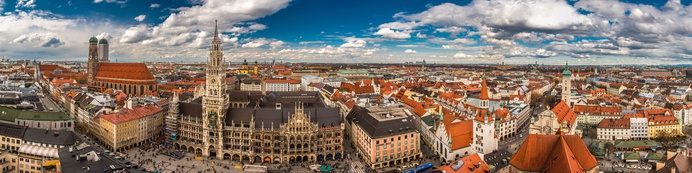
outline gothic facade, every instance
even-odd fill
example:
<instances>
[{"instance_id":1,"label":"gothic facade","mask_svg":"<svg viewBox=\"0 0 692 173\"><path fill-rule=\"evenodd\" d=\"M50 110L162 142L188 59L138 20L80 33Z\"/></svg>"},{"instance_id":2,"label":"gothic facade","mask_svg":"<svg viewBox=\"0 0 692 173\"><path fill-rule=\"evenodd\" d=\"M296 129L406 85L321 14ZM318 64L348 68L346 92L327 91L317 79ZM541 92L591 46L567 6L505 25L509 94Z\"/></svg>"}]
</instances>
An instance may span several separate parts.
<instances>
[{"instance_id":1,"label":"gothic facade","mask_svg":"<svg viewBox=\"0 0 692 173\"><path fill-rule=\"evenodd\" d=\"M338 108L327 106L318 92L273 92L266 94L260 92L238 91L227 91L226 87L223 54L217 26L211 48L209 63L206 69L206 84L196 88L205 92L196 93L193 99L180 102L175 94L171 104L168 123L175 123L174 128L167 129L167 133L176 134L172 141L177 149L193 152L201 156L209 156L221 159L241 160L252 163L257 162L286 163L298 161L316 161L343 158L343 124L339 116Z\"/></svg>"}]
</instances>

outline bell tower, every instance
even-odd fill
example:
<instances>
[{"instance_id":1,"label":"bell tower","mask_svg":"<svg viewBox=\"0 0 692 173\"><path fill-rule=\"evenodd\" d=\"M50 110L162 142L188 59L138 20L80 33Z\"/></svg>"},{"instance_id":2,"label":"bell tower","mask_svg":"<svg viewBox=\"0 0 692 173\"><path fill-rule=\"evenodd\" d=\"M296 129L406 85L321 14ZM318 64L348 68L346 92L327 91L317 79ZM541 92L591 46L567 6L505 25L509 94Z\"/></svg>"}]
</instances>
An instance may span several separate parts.
<instances>
[{"instance_id":1,"label":"bell tower","mask_svg":"<svg viewBox=\"0 0 692 173\"><path fill-rule=\"evenodd\" d=\"M222 154L218 154L222 146L222 131L224 124L225 115L228 108L228 97L226 91L226 71L225 71L223 55L218 29L218 20L216 23L213 41L210 51L210 55L208 63L206 67L206 86L203 101L203 120L204 124L203 131L203 136L204 144L203 155L208 155L216 154L219 158L223 157Z\"/></svg>"},{"instance_id":2,"label":"bell tower","mask_svg":"<svg viewBox=\"0 0 692 173\"><path fill-rule=\"evenodd\" d=\"M93 81L96 75L98 69L99 63L98 46L97 48L98 39L95 37L91 37L89 40L89 52L87 66L87 84L89 85L93 85Z\"/></svg>"},{"instance_id":3,"label":"bell tower","mask_svg":"<svg viewBox=\"0 0 692 173\"><path fill-rule=\"evenodd\" d=\"M571 72L567 63L566 62L565 69L562 73L563 77L562 78L562 85L561 100L568 104L568 106L572 107L571 106L571 100L570 102L571 96Z\"/></svg>"}]
</instances>

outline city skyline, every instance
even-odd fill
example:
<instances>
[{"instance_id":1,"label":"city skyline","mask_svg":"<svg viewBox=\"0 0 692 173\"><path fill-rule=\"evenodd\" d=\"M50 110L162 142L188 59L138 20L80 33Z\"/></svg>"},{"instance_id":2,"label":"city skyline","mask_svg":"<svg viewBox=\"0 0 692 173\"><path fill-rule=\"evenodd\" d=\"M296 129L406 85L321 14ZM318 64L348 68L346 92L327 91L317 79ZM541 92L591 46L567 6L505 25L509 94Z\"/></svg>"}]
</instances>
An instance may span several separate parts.
<instances>
[{"instance_id":1,"label":"city skyline","mask_svg":"<svg viewBox=\"0 0 692 173\"><path fill-rule=\"evenodd\" d=\"M125 62L162 61L205 62L208 55L214 21L218 19L226 61L240 62L244 59L263 61L274 60L288 62L323 62L386 63L425 60L430 63L462 63L485 64L491 63L525 64L537 61L541 64L563 64L567 61L575 65L602 64L692 64L692 28L686 27L692 24L690 1L594 1L590 0L572 1L559 0L505 1L418 1L398 3L359 1L339 2L305 1L197 1L162 1L153 2L98 0L79 3L26 0L0 1L0 21L6 25L0 26L0 55L13 59L35 59L43 61L86 61L87 40L92 36L109 39L111 59Z\"/></svg>"}]
</instances>

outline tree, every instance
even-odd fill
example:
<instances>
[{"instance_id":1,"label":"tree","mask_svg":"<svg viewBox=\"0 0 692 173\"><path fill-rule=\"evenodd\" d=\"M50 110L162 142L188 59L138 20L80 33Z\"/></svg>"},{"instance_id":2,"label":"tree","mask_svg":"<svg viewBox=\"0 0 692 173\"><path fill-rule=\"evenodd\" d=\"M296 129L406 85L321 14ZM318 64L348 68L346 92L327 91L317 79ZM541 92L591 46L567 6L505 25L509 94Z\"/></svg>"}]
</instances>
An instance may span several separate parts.
<instances>
[{"instance_id":1,"label":"tree","mask_svg":"<svg viewBox=\"0 0 692 173\"><path fill-rule=\"evenodd\" d=\"M533 93L532 95L531 93L531 97L530 106L533 108L535 108L540 105L540 104L543 100L543 96L537 93Z\"/></svg>"},{"instance_id":2,"label":"tree","mask_svg":"<svg viewBox=\"0 0 692 173\"><path fill-rule=\"evenodd\" d=\"M549 105L553 106L557 100L556 97L557 96L552 95L548 95L543 97L543 102L545 105Z\"/></svg>"}]
</instances>

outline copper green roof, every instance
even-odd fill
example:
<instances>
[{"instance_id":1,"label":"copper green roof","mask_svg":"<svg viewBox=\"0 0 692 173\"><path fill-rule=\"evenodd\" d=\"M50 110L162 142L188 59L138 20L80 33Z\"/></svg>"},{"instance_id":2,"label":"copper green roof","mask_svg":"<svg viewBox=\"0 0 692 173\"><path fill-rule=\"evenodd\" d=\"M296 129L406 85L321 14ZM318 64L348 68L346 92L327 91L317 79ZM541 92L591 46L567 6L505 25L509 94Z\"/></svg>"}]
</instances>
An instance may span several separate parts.
<instances>
[{"instance_id":1,"label":"copper green roof","mask_svg":"<svg viewBox=\"0 0 692 173\"><path fill-rule=\"evenodd\" d=\"M15 122L15 119L27 120L50 121L55 121L70 120L71 118L66 113L62 112L42 112L36 111L20 110L12 108L4 107L0 107L0 113L3 116L0 116L0 120L11 122Z\"/></svg>"},{"instance_id":2,"label":"copper green roof","mask_svg":"<svg viewBox=\"0 0 692 173\"><path fill-rule=\"evenodd\" d=\"M241 64L245 65L248 65L247 60L243 60L245 61Z\"/></svg>"},{"instance_id":3,"label":"copper green roof","mask_svg":"<svg viewBox=\"0 0 692 173\"><path fill-rule=\"evenodd\" d=\"M566 62L565 68L566 69L562 72L563 76L571 76L571 70L570 72L569 67L567 63Z\"/></svg>"},{"instance_id":4,"label":"copper green roof","mask_svg":"<svg viewBox=\"0 0 692 173\"><path fill-rule=\"evenodd\" d=\"M99 40L99 44L108 44L108 41L104 38L103 38Z\"/></svg>"},{"instance_id":5,"label":"copper green roof","mask_svg":"<svg viewBox=\"0 0 692 173\"><path fill-rule=\"evenodd\" d=\"M651 160L661 160L663 158L663 154L659 153L653 153L651 152L647 154L646 159Z\"/></svg>"},{"instance_id":6,"label":"copper green roof","mask_svg":"<svg viewBox=\"0 0 692 173\"><path fill-rule=\"evenodd\" d=\"M633 153L625 153L624 156L624 160L639 160L640 158L640 157L639 153L635 153L637 152Z\"/></svg>"},{"instance_id":7,"label":"copper green roof","mask_svg":"<svg viewBox=\"0 0 692 173\"><path fill-rule=\"evenodd\" d=\"M92 36L89 40L89 42L98 42L98 39L97 38Z\"/></svg>"}]
</instances>

